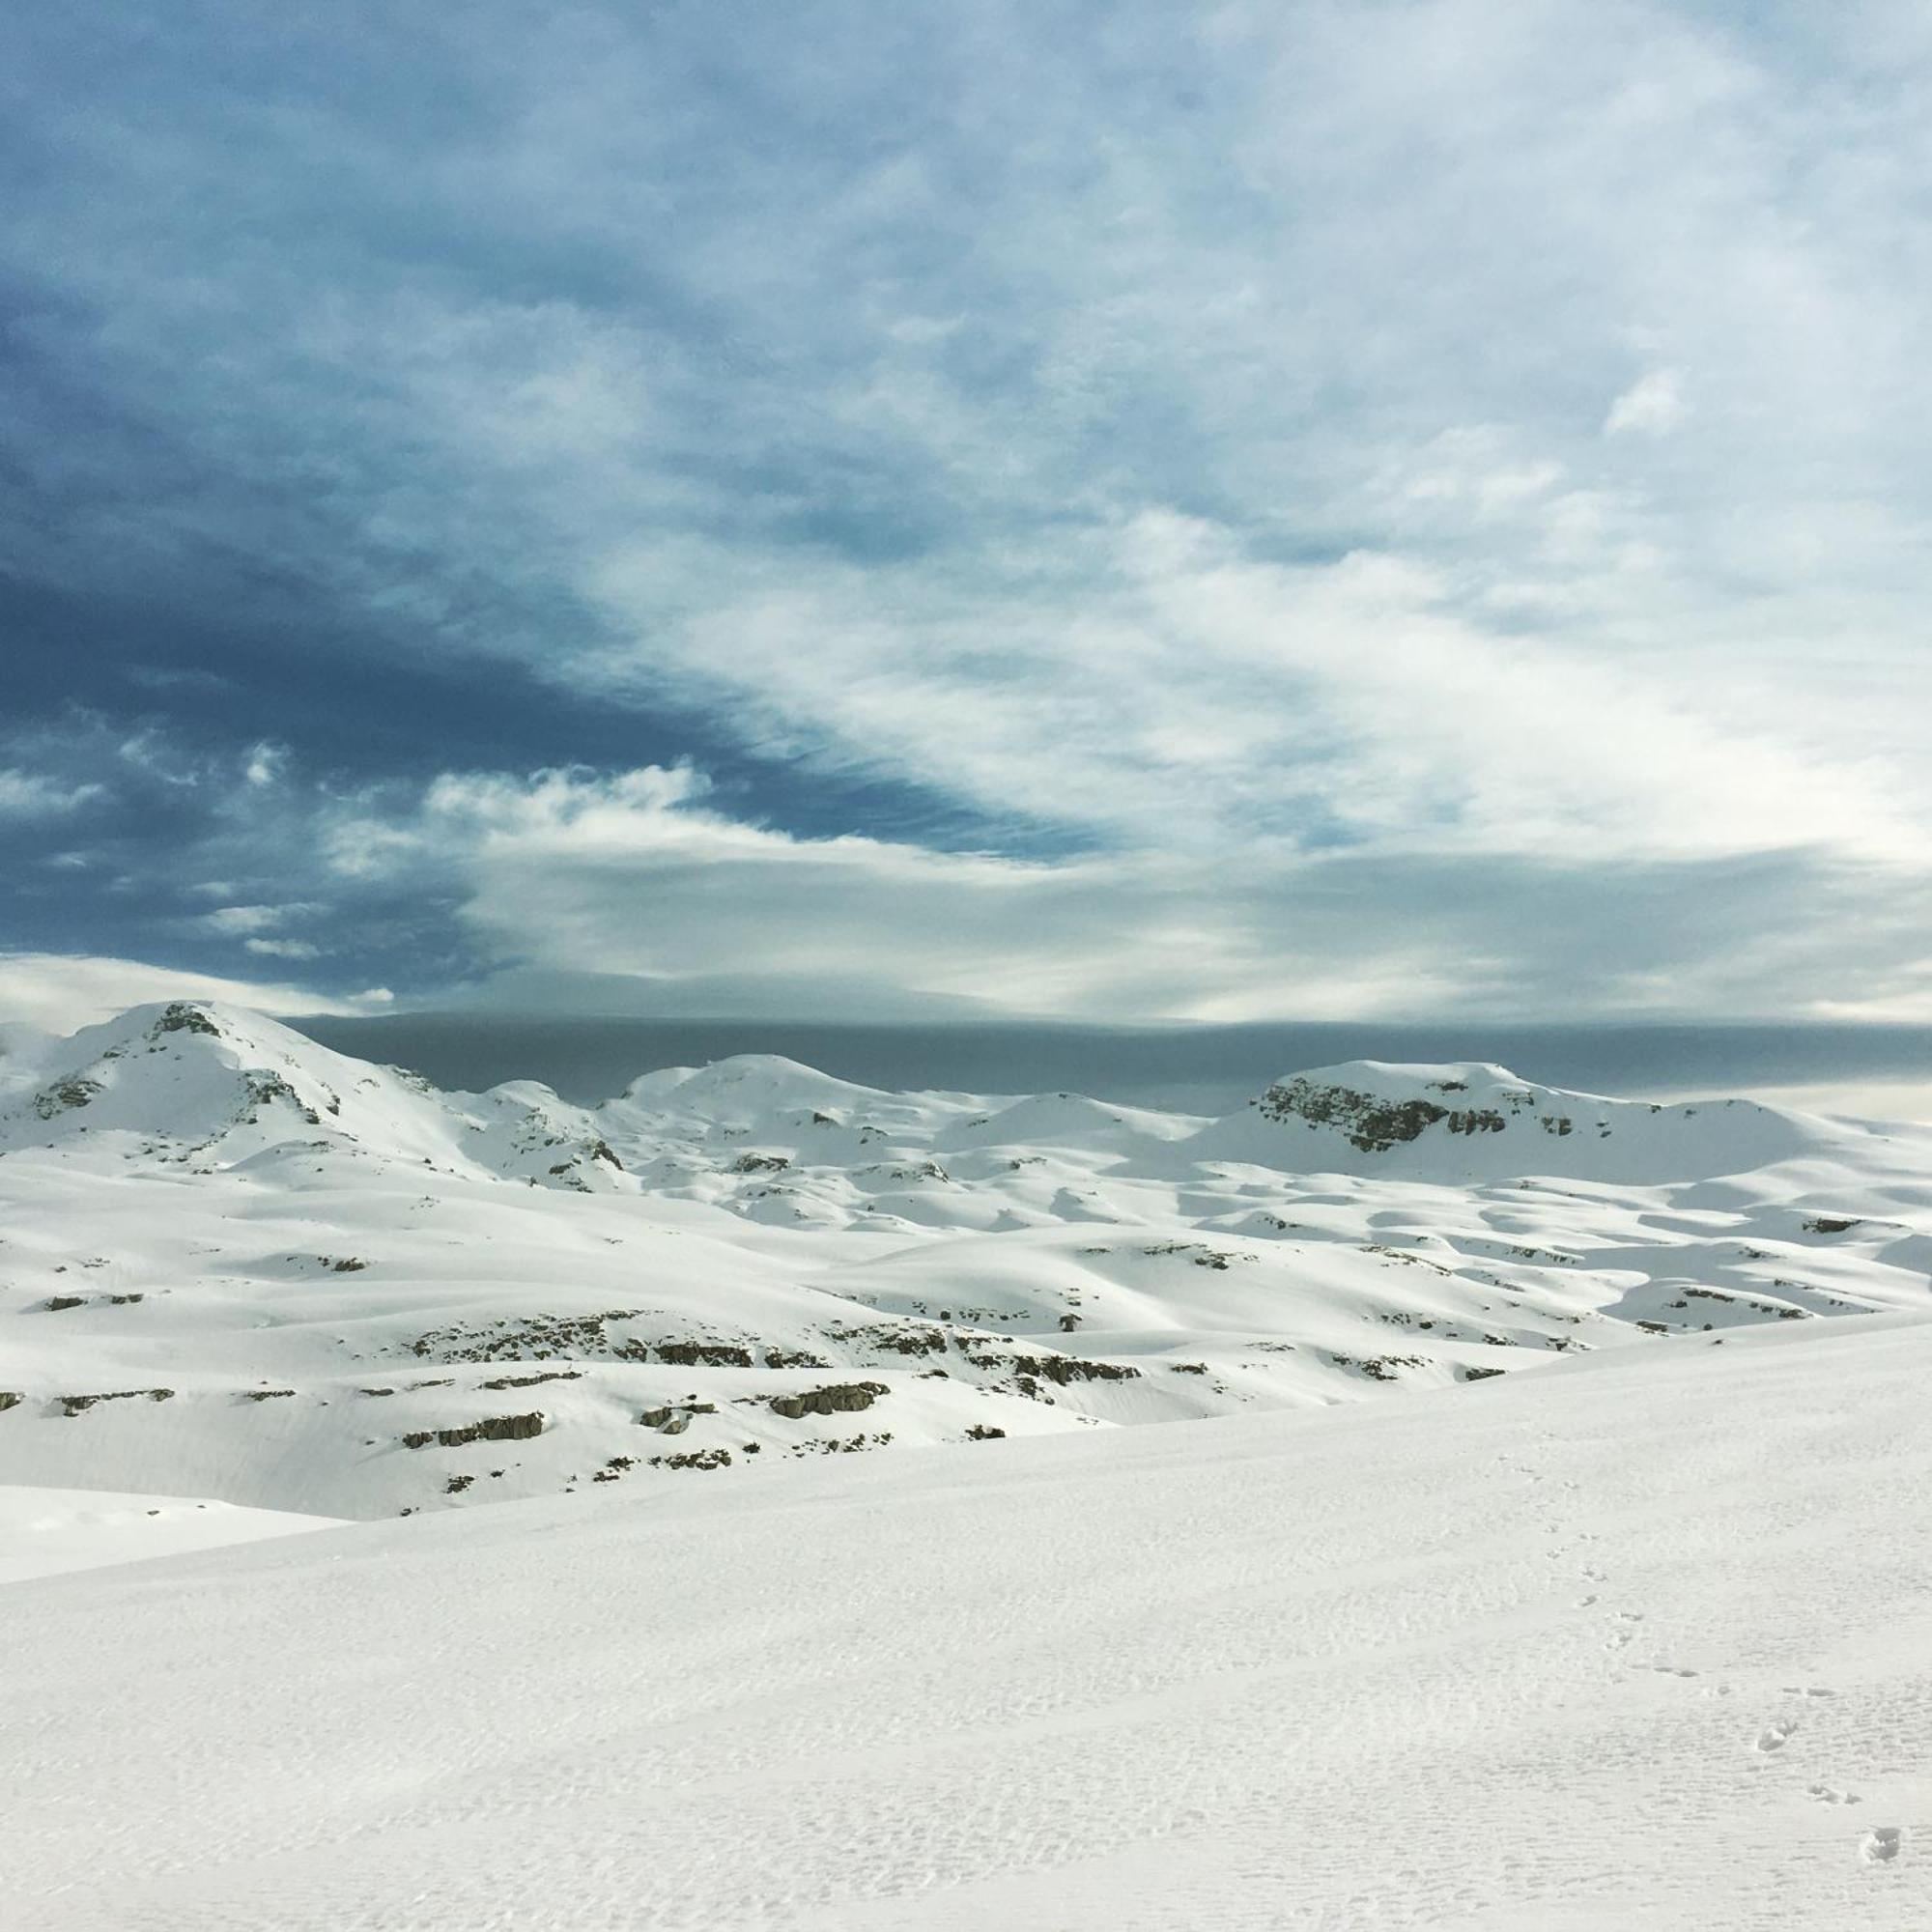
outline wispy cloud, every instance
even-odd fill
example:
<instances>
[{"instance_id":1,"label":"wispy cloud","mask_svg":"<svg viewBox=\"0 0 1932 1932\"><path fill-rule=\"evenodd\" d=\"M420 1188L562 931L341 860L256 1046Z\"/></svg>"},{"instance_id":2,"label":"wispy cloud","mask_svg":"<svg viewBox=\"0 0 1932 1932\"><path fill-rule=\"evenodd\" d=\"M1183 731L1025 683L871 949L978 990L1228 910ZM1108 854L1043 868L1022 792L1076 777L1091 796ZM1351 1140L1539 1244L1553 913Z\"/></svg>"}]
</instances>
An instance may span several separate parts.
<instances>
[{"instance_id":1,"label":"wispy cloud","mask_svg":"<svg viewBox=\"0 0 1932 1932\"><path fill-rule=\"evenodd\" d=\"M173 969L119 957L0 952L0 1013L51 1033L66 1034L106 1018L133 1005L175 999L224 1000L272 1013L357 1013L383 1009L392 997L380 987L352 998L338 1000L296 985Z\"/></svg>"},{"instance_id":2,"label":"wispy cloud","mask_svg":"<svg viewBox=\"0 0 1932 1932\"><path fill-rule=\"evenodd\" d=\"M49 775L0 768L0 817L28 819L63 815L102 795L102 787L94 783L64 783Z\"/></svg>"},{"instance_id":3,"label":"wispy cloud","mask_svg":"<svg viewBox=\"0 0 1932 1932\"><path fill-rule=\"evenodd\" d=\"M1755 854L1670 853L1599 868L1491 852L1305 851L1289 841L1253 840L1216 861L1146 849L1047 860L932 850L860 837L800 838L718 812L689 772L444 776L398 819L345 818L333 831L338 867L461 886L460 913L485 969L469 991L498 1000L707 1012L996 1013L1152 1020L1424 1015L1449 1009L1496 1017L1808 1013L1917 1019L1932 1013L1919 941L1930 907L1924 883L1879 863L1849 873L1804 850Z\"/></svg>"},{"instance_id":4,"label":"wispy cloud","mask_svg":"<svg viewBox=\"0 0 1932 1932\"><path fill-rule=\"evenodd\" d=\"M1932 26L1907 8L1710 10L1626 0L1174 8L980 6L938 18L809 5L782 43L730 11L466 9L461 28L359 14L355 31L190 14L161 38L132 6L95 19L112 59L50 23L15 22L11 140L31 188L0 209L27 465L0 514L38 584L182 613L111 719L6 759L35 795L120 805L100 877L168 878L175 933L193 879L229 880L231 907L327 901L329 970L451 985L510 969L778 980L761 918L781 913L793 988L846 985L1056 1011L1240 1013L1553 1003L1596 1010L1919 1010L1932 934L1932 655L1924 650L1932 410L1919 339L1932 283ZM485 778L447 776L432 707L392 771L333 771L307 747L319 705L354 739L354 671L219 739L207 717L340 637L361 654L449 669L502 741ZM539 686L659 734L562 777L519 712ZM212 959L316 944L308 929L203 925ZM199 609L242 639L213 680L195 662ZM369 952L378 912L412 930L407 962ZM666 776L682 733L718 784Z\"/></svg>"}]
</instances>

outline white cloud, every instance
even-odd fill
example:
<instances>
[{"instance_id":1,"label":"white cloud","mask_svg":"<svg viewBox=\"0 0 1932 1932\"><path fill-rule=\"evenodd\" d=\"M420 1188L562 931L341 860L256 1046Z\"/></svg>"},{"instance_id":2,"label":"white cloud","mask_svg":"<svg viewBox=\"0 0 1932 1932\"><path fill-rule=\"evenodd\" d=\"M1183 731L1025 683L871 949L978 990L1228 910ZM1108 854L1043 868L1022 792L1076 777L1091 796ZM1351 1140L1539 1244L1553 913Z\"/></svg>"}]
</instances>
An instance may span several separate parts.
<instances>
[{"instance_id":1,"label":"white cloud","mask_svg":"<svg viewBox=\"0 0 1932 1932\"><path fill-rule=\"evenodd\" d=\"M227 936L235 936L262 931L279 923L282 908L263 905L232 905L218 908L201 917L200 923L211 931Z\"/></svg>"},{"instance_id":2,"label":"white cloud","mask_svg":"<svg viewBox=\"0 0 1932 1932\"><path fill-rule=\"evenodd\" d=\"M0 1015L62 1035L107 1018L134 1005L163 1000L202 999L231 1002L270 1013L355 1013L377 999L375 994L341 1000L285 983L253 981L164 967L124 958L35 952L0 952Z\"/></svg>"},{"instance_id":3,"label":"white cloud","mask_svg":"<svg viewBox=\"0 0 1932 1932\"><path fill-rule=\"evenodd\" d=\"M294 901L280 904L237 904L220 907L198 917L195 923L204 930L226 937L246 938L250 951L282 951L279 947L271 948L248 936L273 933L287 922L312 916L323 909L317 902ZM313 949L303 952L287 952L285 956L313 957Z\"/></svg>"},{"instance_id":4,"label":"white cloud","mask_svg":"<svg viewBox=\"0 0 1932 1932\"><path fill-rule=\"evenodd\" d=\"M0 817L27 818L62 815L103 794L103 787L97 783L63 784L41 774L0 768Z\"/></svg>"},{"instance_id":5,"label":"white cloud","mask_svg":"<svg viewBox=\"0 0 1932 1932\"><path fill-rule=\"evenodd\" d=\"M292 959L312 959L320 956L320 949L312 943L297 939L250 937L244 941L244 949L252 954Z\"/></svg>"},{"instance_id":6,"label":"white cloud","mask_svg":"<svg viewBox=\"0 0 1932 1932\"><path fill-rule=\"evenodd\" d=\"M279 778L288 755L286 748L265 741L254 745L245 756L244 777L251 786L265 786L274 783Z\"/></svg>"},{"instance_id":7,"label":"white cloud","mask_svg":"<svg viewBox=\"0 0 1932 1932\"><path fill-rule=\"evenodd\" d=\"M384 841L392 881L433 878L465 894L462 916L480 951L521 993L554 1005L580 982L603 1003L688 1011L1006 1013L1161 1020L1421 1016L1445 1010L1513 1016L1815 1010L1856 994L1874 1016L1913 1012L1925 881L1875 865L1854 889L1803 852L1731 856L1667 854L1600 872L1486 851L1306 850L1261 837L1212 858L1150 850L1031 862L852 837L803 839L731 818L708 805L692 774L649 769L607 779L573 773L444 775ZM364 824L349 841L357 865L369 846Z\"/></svg>"},{"instance_id":8,"label":"white cloud","mask_svg":"<svg viewBox=\"0 0 1932 1932\"><path fill-rule=\"evenodd\" d=\"M1260 561L1224 526L1167 511L1152 511L1025 558L993 646L985 634L987 588L935 582L919 568L792 570L785 585L753 583L672 630L654 630L648 653L659 673L675 652L681 684L728 700L748 730L837 769L884 770L970 799L983 810L1084 828L1134 848L1236 850L1257 833L1316 844L1337 839L1577 861L1833 846L1862 854L1923 853L1932 805L1925 779L1869 743L1805 745L1802 720L1774 726L1772 698L1744 665L1714 670L1502 629L1470 611L1455 571L1368 551L1315 565ZM605 586L613 601L640 609L662 593L662 554L613 564ZM733 577L716 556L703 573L715 585Z\"/></svg>"},{"instance_id":9,"label":"white cloud","mask_svg":"<svg viewBox=\"0 0 1932 1932\"><path fill-rule=\"evenodd\" d=\"M1687 412L1679 377L1671 370L1655 370L1647 373L1615 399L1603 425L1606 436L1634 434L1656 437L1667 435L1680 426Z\"/></svg>"}]
</instances>

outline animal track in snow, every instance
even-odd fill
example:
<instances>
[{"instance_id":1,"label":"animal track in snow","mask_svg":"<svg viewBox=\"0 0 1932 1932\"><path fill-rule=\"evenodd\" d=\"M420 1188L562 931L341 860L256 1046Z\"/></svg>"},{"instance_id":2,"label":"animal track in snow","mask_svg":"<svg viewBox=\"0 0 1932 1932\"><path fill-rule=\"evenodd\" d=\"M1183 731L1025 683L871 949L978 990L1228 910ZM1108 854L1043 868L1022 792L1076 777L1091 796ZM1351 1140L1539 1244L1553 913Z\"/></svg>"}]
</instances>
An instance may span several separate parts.
<instances>
[{"instance_id":1,"label":"animal track in snow","mask_svg":"<svg viewBox=\"0 0 1932 1932\"><path fill-rule=\"evenodd\" d=\"M1861 1801L1857 1795L1841 1791L1821 1783L1815 1783L1807 1787L1807 1795L1818 1803L1832 1804L1858 1804Z\"/></svg>"},{"instance_id":2,"label":"animal track in snow","mask_svg":"<svg viewBox=\"0 0 1932 1932\"><path fill-rule=\"evenodd\" d=\"M1867 1863L1891 1863L1897 1860L1902 1848L1903 1833L1899 1827L1873 1828L1864 1835L1861 1845L1861 1856Z\"/></svg>"},{"instance_id":3,"label":"animal track in snow","mask_svg":"<svg viewBox=\"0 0 1932 1932\"><path fill-rule=\"evenodd\" d=\"M1814 1698L1834 1698L1838 1693L1833 1690L1812 1687L1780 1687L1782 1694L1794 1695Z\"/></svg>"},{"instance_id":4,"label":"animal track in snow","mask_svg":"<svg viewBox=\"0 0 1932 1932\"><path fill-rule=\"evenodd\" d=\"M1795 1719L1778 1719L1760 1733L1756 1742L1756 1747L1760 1752L1769 1753L1781 1749L1800 1727Z\"/></svg>"}]
</instances>

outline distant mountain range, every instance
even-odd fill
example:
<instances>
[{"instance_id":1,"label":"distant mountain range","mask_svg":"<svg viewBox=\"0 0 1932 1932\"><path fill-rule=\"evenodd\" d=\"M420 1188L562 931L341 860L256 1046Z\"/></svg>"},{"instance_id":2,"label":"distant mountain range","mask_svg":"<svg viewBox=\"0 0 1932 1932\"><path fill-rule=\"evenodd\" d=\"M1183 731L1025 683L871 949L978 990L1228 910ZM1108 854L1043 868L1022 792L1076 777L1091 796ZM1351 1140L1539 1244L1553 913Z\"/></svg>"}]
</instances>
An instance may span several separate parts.
<instances>
[{"instance_id":1,"label":"distant mountain range","mask_svg":"<svg viewBox=\"0 0 1932 1932\"><path fill-rule=\"evenodd\" d=\"M884 1450L1342 1402L1531 1370L1568 1351L1719 1344L1738 1326L1927 1305L1932 1296L1932 1131L1824 1120L1742 1100L1662 1106L1563 1092L1479 1063L1403 1066L1365 1060L1256 1082L1249 1105L1217 1119L1116 1107L1075 1094L886 1094L769 1055L649 1072L601 1106L578 1106L526 1080L465 1094L345 1056L259 1014L212 1004L147 1006L62 1041L16 1039L0 1076L0 1481L225 1497L235 1503L358 1518L619 1483L739 1482L784 1459Z\"/></svg>"}]
</instances>

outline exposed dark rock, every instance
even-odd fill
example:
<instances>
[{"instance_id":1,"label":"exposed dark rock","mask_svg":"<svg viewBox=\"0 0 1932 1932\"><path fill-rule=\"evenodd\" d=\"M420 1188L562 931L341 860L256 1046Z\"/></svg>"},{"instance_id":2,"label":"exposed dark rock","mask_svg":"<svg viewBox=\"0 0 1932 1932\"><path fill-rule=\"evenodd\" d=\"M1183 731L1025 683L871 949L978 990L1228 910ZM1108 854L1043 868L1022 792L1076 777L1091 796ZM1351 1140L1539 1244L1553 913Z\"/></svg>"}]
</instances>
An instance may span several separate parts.
<instances>
[{"instance_id":1,"label":"exposed dark rock","mask_svg":"<svg viewBox=\"0 0 1932 1932\"><path fill-rule=\"evenodd\" d=\"M1090 1380L1122 1380L1139 1378L1141 1371L1133 1367L1063 1355L1037 1356L1022 1354L975 1353L968 1350L967 1358L974 1366L988 1370L1011 1369L1021 1374L1044 1378L1060 1386Z\"/></svg>"},{"instance_id":2,"label":"exposed dark rock","mask_svg":"<svg viewBox=\"0 0 1932 1932\"><path fill-rule=\"evenodd\" d=\"M50 1297L43 1305L48 1312L61 1312L84 1305L88 1297L76 1295L60 1295Z\"/></svg>"},{"instance_id":3,"label":"exposed dark rock","mask_svg":"<svg viewBox=\"0 0 1932 1932\"><path fill-rule=\"evenodd\" d=\"M769 1398L769 1406L775 1413L789 1419L799 1419L808 1414L829 1415L834 1413L862 1411L870 1407L875 1400L891 1392L887 1385L871 1381L831 1385L808 1392Z\"/></svg>"},{"instance_id":4,"label":"exposed dark rock","mask_svg":"<svg viewBox=\"0 0 1932 1932\"><path fill-rule=\"evenodd\" d=\"M1806 1219L1803 1224L1805 1232L1824 1235L1834 1235L1846 1232L1861 1224L1856 1217L1836 1217L1820 1215Z\"/></svg>"},{"instance_id":5,"label":"exposed dark rock","mask_svg":"<svg viewBox=\"0 0 1932 1932\"><path fill-rule=\"evenodd\" d=\"M189 1003L171 1003L156 1019L150 1030L150 1038L156 1038L165 1034L185 1032L221 1037L220 1029L203 1009Z\"/></svg>"},{"instance_id":6,"label":"exposed dark rock","mask_svg":"<svg viewBox=\"0 0 1932 1932\"><path fill-rule=\"evenodd\" d=\"M87 1106L95 1096L103 1090L100 1083L76 1075L59 1081L36 1096L34 1103L36 1113L42 1120L52 1120L62 1112Z\"/></svg>"},{"instance_id":7,"label":"exposed dark rock","mask_svg":"<svg viewBox=\"0 0 1932 1932\"><path fill-rule=\"evenodd\" d=\"M1392 1355L1383 1357L1354 1358L1343 1354L1330 1352L1329 1358L1336 1366L1357 1369L1372 1379L1388 1382L1400 1379L1396 1370L1403 1366L1421 1367L1426 1365L1425 1358L1414 1356Z\"/></svg>"},{"instance_id":8,"label":"exposed dark rock","mask_svg":"<svg viewBox=\"0 0 1932 1932\"><path fill-rule=\"evenodd\" d=\"M1361 1151L1383 1153L1399 1143L1413 1141L1432 1124L1448 1117L1449 1109L1420 1098L1397 1103L1357 1090L1335 1086L1318 1086L1299 1076L1272 1086L1255 1102L1264 1118L1283 1122L1297 1119L1314 1125L1334 1125Z\"/></svg>"},{"instance_id":9,"label":"exposed dark rock","mask_svg":"<svg viewBox=\"0 0 1932 1932\"><path fill-rule=\"evenodd\" d=\"M832 1330L833 1339L901 1355L920 1356L945 1352L949 1339L944 1331L936 1328L920 1328L881 1323L857 1328ZM950 1311L942 1311L942 1319L951 1319Z\"/></svg>"},{"instance_id":10,"label":"exposed dark rock","mask_svg":"<svg viewBox=\"0 0 1932 1932\"><path fill-rule=\"evenodd\" d=\"M655 1351L662 1362L685 1366L728 1367L750 1368L754 1364L750 1349L737 1345L698 1342L661 1342L655 1345Z\"/></svg>"},{"instance_id":11,"label":"exposed dark rock","mask_svg":"<svg viewBox=\"0 0 1932 1932\"><path fill-rule=\"evenodd\" d=\"M974 1424L965 1431L965 1439L974 1440L1004 1439L1007 1434L1005 1430L996 1426Z\"/></svg>"},{"instance_id":12,"label":"exposed dark rock","mask_svg":"<svg viewBox=\"0 0 1932 1932\"><path fill-rule=\"evenodd\" d=\"M244 1399L253 1402L262 1402L271 1399L294 1397L298 1392L292 1388L272 1388L267 1389L242 1391Z\"/></svg>"},{"instance_id":13,"label":"exposed dark rock","mask_svg":"<svg viewBox=\"0 0 1932 1932\"><path fill-rule=\"evenodd\" d=\"M170 1400L175 1392L169 1388L156 1387L81 1395L70 1395L56 1398L69 1417L76 1416L99 1403L145 1398L155 1402Z\"/></svg>"},{"instance_id":14,"label":"exposed dark rock","mask_svg":"<svg viewBox=\"0 0 1932 1932\"><path fill-rule=\"evenodd\" d=\"M694 1415L717 1413L717 1406L714 1403L691 1402L686 1404L668 1405L641 1411L639 1417L639 1424L667 1434L683 1433Z\"/></svg>"},{"instance_id":15,"label":"exposed dark rock","mask_svg":"<svg viewBox=\"0 0 1932 1932\"><path fill-rule=\"evenodd\" d=\"M1466 1382L1502 1376L1506 1372L1498 1368L1465 1365L1460 1371L1461 1379Z\"/></svg>"},{"instance_id":16,"label":"exposed dark rock","mask_svg":"<svg viewBox=\"0 0 1932 1932\"><path fill-rule=\"evenodd\" d=\"M612 1341L605 1332L607 1324L634 1319L643 1312L636 1309L613 1309L591 1315L565 1317L542 1314L515 1321L499 1320L481 1331L459 1325L423 1334L409 1346L415 1355L446 1361L478 1361L544 1359L556 1355L602 1356L638 1361L650 1359L647 1345L631 1339Z\"/></svg>"},{"instance_id":17,"label":"exposed dark rock","mask_svg":"<svg viewBox=\"0 0 1932 1932\"><path fill-rule=\"evenodd\" d=\"M401 1438L406 1448L416 1449L434 1442L440 1446L454 1447L481 1440L511 1440L531 1438L542 1434L547 1421L541 1412L528 1412L524 1414L488 1418L462 1427L407 1433Z\"/></svg>"},{"instance_id":18,"label":"exposed dark rock","mask_svg":"<svg viewBox=\"0 0 1932 1932\"><path fill-rule=\"evenodd\" d=\"M0 1390L0 1413L19 1405L24 1399L21 1393L14 1391Z\"/></svg>"},{"instance_id":19,"label":"exposed dark rock","mask_svg":"<svg viewBox=\"0 0 1932 1932\"><path fill-rule=\"evenodd\" d=\"M243 1074L248 1108L243 1121L251 1124L257 1121L259 1109L276 1101L285 1101L298 1112L308 1124L321 1124L320 1116L314 1109L306 1105L290 1083L278 1075L261 1070L251 1070Z\"/></svg>"},{"instance_id":20,"label":"exposed dark rock","mask_svg":"<svg viewBox=\"0 0 1932 1932\"><path fill-rule=\"evenodd\" d=\"M763 1365L769 1370L805 1369L827 1369L831 1362L807 1350L786 1350L774 1348L765 1350Z\"/></svg>"},{"instance_id":21,"label":"exposed dark rock","mask_svg":"<svg viewBox=\"0 0 1932 1932\"><path fill-rule=\"evenodd\" d=\"M556 1371L543 1371L524 1376L505 1376L484 1381L480 1385L482 1389L495 1391L530 1386L554 1380L582 1378L582 1370L560 1370Z\"/></svg>"}]
</instances>

